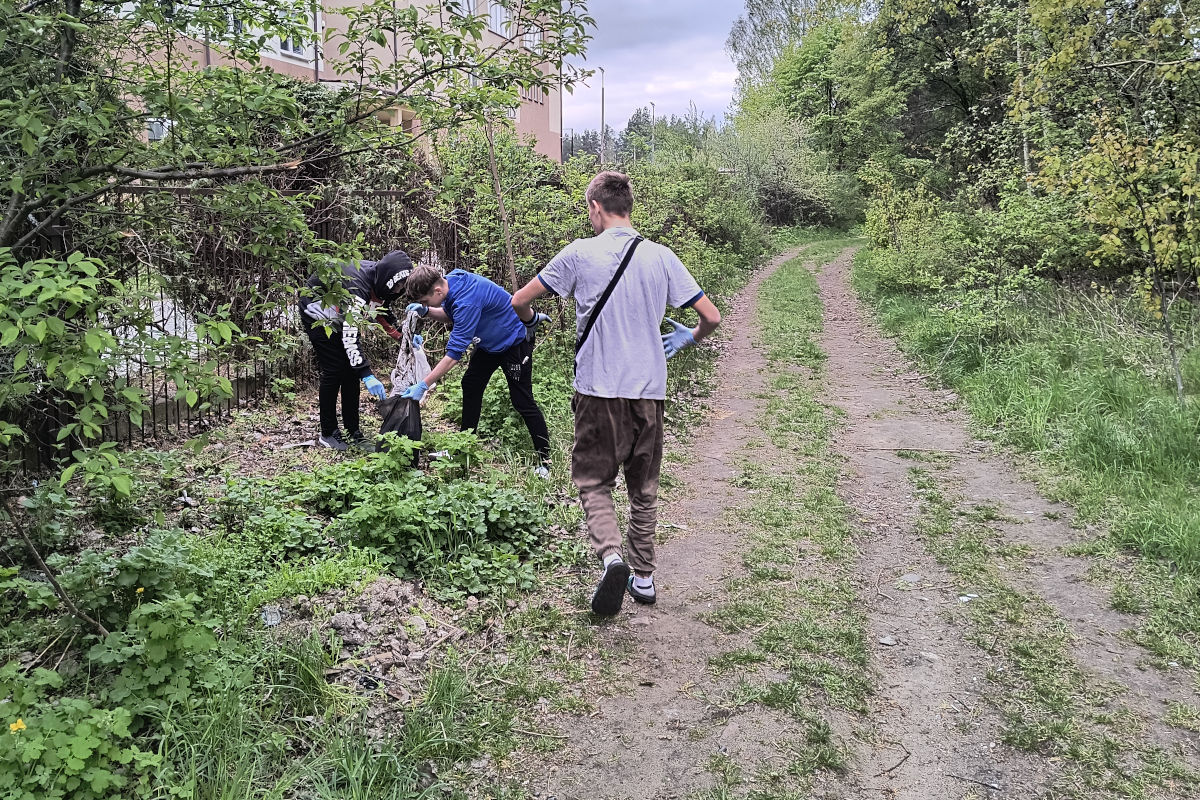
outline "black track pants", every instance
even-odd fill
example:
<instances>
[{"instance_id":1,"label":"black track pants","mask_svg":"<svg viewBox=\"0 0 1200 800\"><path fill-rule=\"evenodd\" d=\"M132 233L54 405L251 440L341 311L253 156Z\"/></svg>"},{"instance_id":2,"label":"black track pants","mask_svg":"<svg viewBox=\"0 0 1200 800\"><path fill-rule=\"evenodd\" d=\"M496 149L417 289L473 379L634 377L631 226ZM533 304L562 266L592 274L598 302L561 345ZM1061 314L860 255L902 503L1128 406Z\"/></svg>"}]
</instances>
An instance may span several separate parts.
<instances>
[{"instance_id":1,"label":"black track pants","mask_svg":"<svg viewBox=\"0 0 1200 800\"><path fill-rule=\"evenodd\" d=\"M462 430L475 430L478 426L485 389L496 368L501 368L507 381L510 398L514 408L522 418L531 436L535 450L542 461L548 461L550 457L550 447L547 425L534 397L532 387L532 367L533 341L523 341L500 353L491 353L475 348L462 381Z\"/></svg>"},{"instance_id":2,"label":"black track pants","mask_svg":"<svg viewBox=\"0 0 1200 800\"><path fill-rule=\"evenodd\" d=\"M342 343L341 324L337 322L331 323L331 331L327 333L324 325L318 324L314 327L314 320L301 312L301 322L312 344L319 373L319 402L321 435L326 436L337 430L337 401L340 393L342 404L342 415L345 431L350 434L360 429L359 393L360 389L360 377L350 364Z\"/></svg>"}]
</instances>

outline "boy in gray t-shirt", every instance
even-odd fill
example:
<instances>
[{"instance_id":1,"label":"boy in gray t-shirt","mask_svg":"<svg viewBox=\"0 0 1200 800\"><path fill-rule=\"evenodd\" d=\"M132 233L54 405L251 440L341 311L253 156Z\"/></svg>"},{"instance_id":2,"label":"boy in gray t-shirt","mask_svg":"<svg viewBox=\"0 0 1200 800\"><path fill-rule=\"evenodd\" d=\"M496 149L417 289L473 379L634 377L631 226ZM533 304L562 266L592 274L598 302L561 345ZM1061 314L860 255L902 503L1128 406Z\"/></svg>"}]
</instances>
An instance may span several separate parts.
<instances>
[{"instance_id":1,"label":"boy in gray t-shirt","mask_svg":"<svg viewBox=\"0 0 1200 800\"><path fill-rule=\"evenodd\" d=\"M642 240L630 222L633 199L629 177L617 172L602 172L591 181L585 196L595 238L575 240L554 257L542 272L513 297L513 306L522 321L534 318L530 303L547 292L576 298L577 337L583 333L597 304L625 256L634 248L626 269L593 324L591 332L577 356L574 399L575 433L571 473L580 494L594 551L604 564L604 572L590 603L595 614L616 615L627 590L638 603L654 604L655 537L658 486L662 451L667 359L715 330L721 315L676 255L666 246ZM620 469L624 471L630 502L630 520L627 546L629 565L621 558L622 540L611 495ZM693 330L667 318L671 333L659 333L667 306L696 309L701 323Z\"/></svg>"}]
</instances>

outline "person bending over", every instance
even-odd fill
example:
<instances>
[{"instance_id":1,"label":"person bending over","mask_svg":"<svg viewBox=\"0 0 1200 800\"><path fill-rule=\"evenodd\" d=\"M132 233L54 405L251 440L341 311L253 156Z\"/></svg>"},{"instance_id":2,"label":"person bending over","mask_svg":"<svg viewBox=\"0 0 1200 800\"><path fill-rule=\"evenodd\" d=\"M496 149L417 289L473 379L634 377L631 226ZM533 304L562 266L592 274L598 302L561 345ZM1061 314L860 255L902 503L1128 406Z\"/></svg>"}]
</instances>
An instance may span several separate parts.
<instances>
[{"instance_id":1,"label":"person bending over","mask_svg":"<svg viewBox=\"0 0 1200 800\"><path fill-rule=\"evenodd\" d=\"M478 426L485 389L494 372L500 368L507 382L511 402L529 431L539 462L535 470L540 477L548 477L550 449L547 425L533 394L532 383L534 341L536 328L549 317L544 314L535 314L526 324L514 312L508 292L485 277L457 269L444 276L435 268L420 266L407 279L407 294L413 301L406 310L453 326L444 357L424 380L407 388L402 395L420 401L430 385L437 383L457 365L473 342L477 344L462 380L462 429L474 431Z\"/></svg>"},{"instance_id":2,"label":"person bending over","mask_svg":"<svg viewBox=\"0 0 1200 800\"><path fill-rule=\"evenodd\" d=\"M376 449L363 435L360 428L359 387L360 380L377 400L386 396L383 384L374 375L362 347L359 322L377 319L392 338L399 339L398 322L388 306L403 296L407 279L412 271L412 261L405 252L396 249L377 261L349 262L343 266L340 282L349 294L348 308L352 311L348 321L346 310L335 304L326 305L322 298L330 291L318 274L311 275L298 297L301 323L312 344L319 373L320 446L342 451L352 446L368 453ZM345 435L337 425L337 401L340 392Z\"/></svg>"}]
</instances>

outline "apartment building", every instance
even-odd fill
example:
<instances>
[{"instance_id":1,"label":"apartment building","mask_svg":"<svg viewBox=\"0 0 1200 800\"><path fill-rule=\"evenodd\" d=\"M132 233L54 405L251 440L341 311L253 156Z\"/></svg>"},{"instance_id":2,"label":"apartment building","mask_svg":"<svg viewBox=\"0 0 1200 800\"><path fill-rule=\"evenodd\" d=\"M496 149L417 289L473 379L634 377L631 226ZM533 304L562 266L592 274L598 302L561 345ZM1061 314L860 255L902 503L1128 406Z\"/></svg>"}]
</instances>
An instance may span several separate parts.
<instances>
[{"instance_id":1,"label":"apartment building","mask_svg":"<svg viewBox=\"0 0 1200 800\"><path fill-rule=\"evenodd\" d=\"M318 10L309 19L317 43L275 38L261 55L262 63L280 73L304 80L334 84L342 78L329 63L319 43L324 42L329 31L346 30L347 18L337 11L351 6L355 0L320 0ZM546 91L535 88L521 91L521 104L511 115L517 132L523 138L532 138L536 151L556 161L561 161L562 113L562 91ZM477 0L477 13L488 16L487 44L498 45L510 38L511 11L493 0ZM420 123L409 109L396 108L388 121L411 131L419 129ZM389 49L371 45L375 55L385 66L406 55L399 50L404 44L394 40ZM205 45L202 54L197 54L205 65L228 63L226 59ZM540 40L540 32L525 33L516 40L521 46L535 47ZM424 6L429 0L396 0L396 6Z\"/></svg>"}]
</instances>

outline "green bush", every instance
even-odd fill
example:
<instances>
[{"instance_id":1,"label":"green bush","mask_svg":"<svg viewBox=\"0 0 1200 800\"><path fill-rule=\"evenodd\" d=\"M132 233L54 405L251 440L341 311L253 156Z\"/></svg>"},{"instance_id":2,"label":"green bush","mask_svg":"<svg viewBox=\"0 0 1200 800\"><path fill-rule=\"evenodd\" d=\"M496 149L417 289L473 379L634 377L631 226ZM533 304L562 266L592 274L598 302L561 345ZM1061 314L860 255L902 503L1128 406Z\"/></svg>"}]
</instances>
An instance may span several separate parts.
<instances>
[{"instance_id":1,"label":"green bush","mask_svg":"<svg viewBox=\"0 0 1200 800\"><path fill-rule=\"evenodd\" d=\"M59 555L47 557L47 563L61 573L60 583L79 607L112 628L122 625L139 605L148 601L164 599L201 590L205 582L212 577L211 571L194 559L187 534L180 531L153 531L141 543L121 554L113 550L85 550L75 558Z\"/></svg>"}]
</instances>

